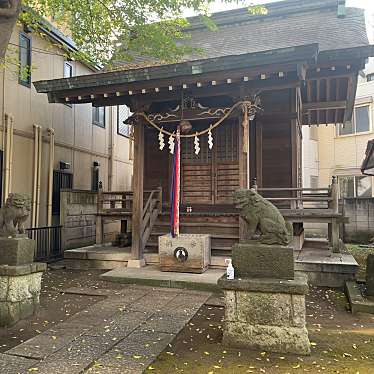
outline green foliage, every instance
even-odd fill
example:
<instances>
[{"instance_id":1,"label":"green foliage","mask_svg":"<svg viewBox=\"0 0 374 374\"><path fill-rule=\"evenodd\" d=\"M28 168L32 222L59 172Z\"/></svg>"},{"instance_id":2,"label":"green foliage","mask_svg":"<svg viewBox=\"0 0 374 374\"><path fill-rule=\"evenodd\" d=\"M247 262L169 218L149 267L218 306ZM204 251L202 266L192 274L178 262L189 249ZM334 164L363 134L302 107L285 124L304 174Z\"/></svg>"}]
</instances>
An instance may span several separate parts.
<instances>
[{"instance_id":1,"label":"green foliage","mask_svg":"<svg viewBox=\"0 0 374 374\"><path fill-rule=\"evenodd\" d=\"M165 62L174 62L180 60L183 55L193 52L200 52L186 46L181 40L188 38L188 34L182 31L189 23L182 16L185 9L191 9L202 16L202 20L209 29L214 31L218 28L208 14L209 6L214 0L77 0L23 0L23 5L27 7L20 17L21 21L36 30L41 17L47 18L63 30L68 31L78 47L80 52L71 57L81 60L87 60L99 65L109 65L114 60L131 61L135 55L146 55ZM249 10L250 14L265 14L266 9L261 6L250 5ZM227 3L233 2L244 5L245 0L226 0ZM87 56L91 56L95 60L90 60Z\"/></svg>"}]
</instances>

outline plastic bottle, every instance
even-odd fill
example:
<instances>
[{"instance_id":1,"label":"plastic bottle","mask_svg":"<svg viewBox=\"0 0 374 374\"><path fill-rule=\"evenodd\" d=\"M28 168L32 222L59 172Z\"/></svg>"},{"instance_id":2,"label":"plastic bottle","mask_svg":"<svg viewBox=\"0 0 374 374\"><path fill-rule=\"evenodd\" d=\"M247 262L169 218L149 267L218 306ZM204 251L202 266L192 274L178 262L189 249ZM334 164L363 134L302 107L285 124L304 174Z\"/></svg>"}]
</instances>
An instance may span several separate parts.
<instances>
[{"instance_id":1,"label":"plastic bottle","mask_svg":"<svg viewBox=\"0 0 374 374\"><path fill-rule=\"evenodd\" d=\"M227 273L227 279L229 280L234 280L235 270L232 264L232 260L230 259L225 259L225 263L227 266L226 275Z\"/></svg>"}]
</instances>

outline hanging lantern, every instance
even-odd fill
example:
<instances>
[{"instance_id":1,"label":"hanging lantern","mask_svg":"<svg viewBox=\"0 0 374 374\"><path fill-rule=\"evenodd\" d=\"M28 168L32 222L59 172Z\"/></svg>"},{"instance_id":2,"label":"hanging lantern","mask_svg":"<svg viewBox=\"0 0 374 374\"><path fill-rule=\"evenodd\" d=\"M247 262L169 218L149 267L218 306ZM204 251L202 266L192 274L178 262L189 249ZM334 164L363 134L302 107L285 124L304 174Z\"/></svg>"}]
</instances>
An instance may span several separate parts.
<instances>
[{"instance_id":1,"label":"hanging lantern","mask_svg":"<svg viewBox=\"0 0 374 374\"><path fill-rule=\"evenodd\" d=\"M208 146L210 150L213 148L213 138L211 128L211 126L208 132Z\"/></svg>"},{"instance_id":2,"label":"hanging lantern","mask_svg":"<svg viewBox=\"0 0 374 374\"><path fill-rule=\"evenodd\" d=\"M194 142L195 153L197 156L200 152L200 150L199 139L197 135L195 135Z\"/></svg>"},{"instance_id":3,"label":"hanging lantern","mask_svg":"<svg viewBox=\"0 0 374 374\"><path fill-rule=\"evenodd\" d=\"M164 139L164 135L162 131L163 128L161 128L161 129L158 136L159 144L159 149L162 150L164 149L165 145Z\"/></svg>"},{"instance_id":4,"label":"hanging lantern","mask_svg":"<svg viewBox=\"0 0 374 374\"><path fill-rule=\"evenodd\" d=\"M175 146L174 137L173 135L170 135L168 143L169 145L169 149L171 154L174 154L174 150Z\"/></svg>"}]
</instances>

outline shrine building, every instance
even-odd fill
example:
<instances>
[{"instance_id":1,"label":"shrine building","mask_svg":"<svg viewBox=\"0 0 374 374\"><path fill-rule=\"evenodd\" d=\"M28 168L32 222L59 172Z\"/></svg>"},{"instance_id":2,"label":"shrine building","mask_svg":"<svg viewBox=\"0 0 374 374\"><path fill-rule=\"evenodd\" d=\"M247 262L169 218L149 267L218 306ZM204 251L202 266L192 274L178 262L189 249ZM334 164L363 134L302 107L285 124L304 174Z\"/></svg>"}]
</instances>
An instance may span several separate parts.
<instances>
[{"instance_id":1,"label":"shrine building","mask_svg":"<svg viewBox=\"0 0 374 374\"><path fill-rule=\"evenodd\" d=\"M295 246L302 248L304 222L325 223L329 226L329 240L333 251L339 252L339 226L345 219L339 208L336 183L317 189L305 189L302 185L302 126L335 126L351 121L358 76L369 56L374 56L374 46L369 45L363 10L346 7L345 0L288 0L265 4L267 15L251 15L246 8L212 14L212 18L218 27L217 31L209 30L199 17L190 18L186 31L192 36L182 42L202 50L178 63L164 64L142 58L108 72L68 78L34 82L37 92L47 94L50 103L78 105L90 103L95 107L127 105L133 114L127 121L133 125L134 141L133 192L102 191L102 204L98 211L97 242L103 241L102 222L109 217L132 221L132 258L139 261L147 253L158 253L157 238L169 230L172 162L177 132L180 128L180 229L182 233L210 233L213 258L229 255L232 245L242 237L243 231L237 209L233 206L232 195L236 189L252 187L279 207L286 220L293 222Z\"/></svg>"}]
</instances>

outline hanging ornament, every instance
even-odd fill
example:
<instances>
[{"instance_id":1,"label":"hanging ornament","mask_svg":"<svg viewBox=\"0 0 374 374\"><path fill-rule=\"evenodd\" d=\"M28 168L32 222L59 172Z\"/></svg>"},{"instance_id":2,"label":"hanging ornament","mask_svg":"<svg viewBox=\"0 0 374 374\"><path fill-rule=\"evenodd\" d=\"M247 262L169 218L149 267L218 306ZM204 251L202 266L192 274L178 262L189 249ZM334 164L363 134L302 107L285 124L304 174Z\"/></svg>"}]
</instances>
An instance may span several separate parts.
<instances>
[{"instance_id":1,"label":"hanging ornament","mask_svg":"<svg viewBox=\"0 0 374 374\"><path fill-rule=\"evenodd\" d=\"M213 138L212 136L211 125L208 132L208 144L210 151L213 147Z\"/></svg>"},{"instance_id":2,"label":"hanging ornament","mask_svg":"<svg viewBox=\"0 0 374 374\"><path fill-rule=\"evenodd\" d=\"M170 135L168 143L169 143L169 149L171 154L174 154L174 150L175 146L174 137L173 135Z\"/></svg>"},{"instance_id":3,"label":"hanging ornament","mask_svg":"<svg viewBox=\"0 0 374 374\"><path fill-rule=\"evenodd\" d=\"M198 155L200 151L199 139L197 135L195 135L194 142L195 154Z\"/></svg>"},{"instance_id":4,"label":"hanging ornament","mask_svg":"<svg viewBox=\"0 0 374 374\"><path fill-rule=\"evenodd\" d=\"M159 144L159 149L162 150L164 149L165 145L164 139L164 135L162 131L163 129L162 127L161 129L158 136Z\"/></svg>"}]
</instances>

